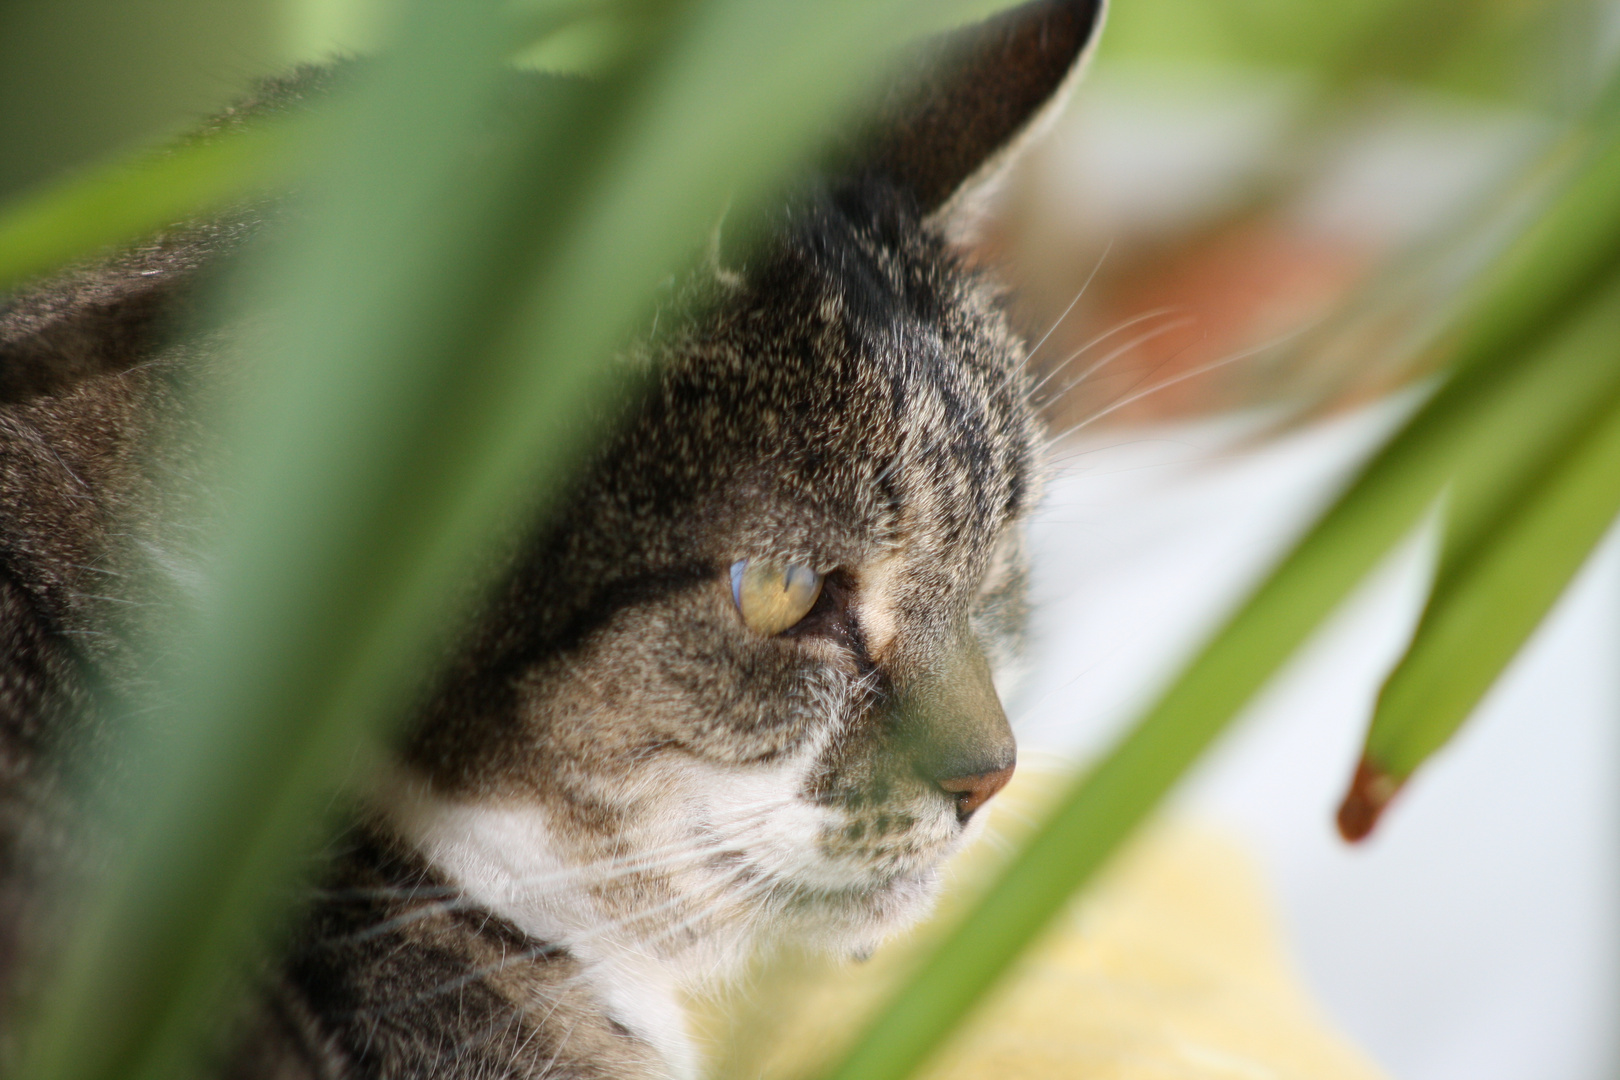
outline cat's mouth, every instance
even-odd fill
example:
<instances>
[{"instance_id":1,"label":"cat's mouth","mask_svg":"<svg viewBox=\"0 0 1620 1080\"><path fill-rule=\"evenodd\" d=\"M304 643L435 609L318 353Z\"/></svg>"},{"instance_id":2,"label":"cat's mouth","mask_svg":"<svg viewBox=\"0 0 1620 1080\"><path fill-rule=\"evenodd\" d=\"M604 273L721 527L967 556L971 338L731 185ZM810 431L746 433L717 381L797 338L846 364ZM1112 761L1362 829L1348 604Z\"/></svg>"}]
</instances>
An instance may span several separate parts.
<instances>
[{"instance_id":1,"label":"cat's mouth","mask_svg":"<svg viewBox=\"0 0 1620 1080\"><path fill-rule=\"evenodd\" d=\"M936 810L927 815L905 810L881 813L826 827L818 839L818 854L835 872L852 874L862 880L880 884L890 879L931 872L960 847L965 830L956 822L953 812Z\"/></svg>"},{"instance_id":2,"label":"cat's mouth","mask_svg":"<svg viewBox=\"0 0 1620 1080\"><path fill-rule=\"evenodd\" d=\"M796 858L765 858L775 865L761 871L771 881L774 904L826 945L840 951L861 946L905 927L927 913L937 892L940 867L964 845L969 833L957 821L953 808L930 801L919 806L899 806L856 815L817 806L821 820L813 835L801 837Z\"/></svg>"}]
</instances>

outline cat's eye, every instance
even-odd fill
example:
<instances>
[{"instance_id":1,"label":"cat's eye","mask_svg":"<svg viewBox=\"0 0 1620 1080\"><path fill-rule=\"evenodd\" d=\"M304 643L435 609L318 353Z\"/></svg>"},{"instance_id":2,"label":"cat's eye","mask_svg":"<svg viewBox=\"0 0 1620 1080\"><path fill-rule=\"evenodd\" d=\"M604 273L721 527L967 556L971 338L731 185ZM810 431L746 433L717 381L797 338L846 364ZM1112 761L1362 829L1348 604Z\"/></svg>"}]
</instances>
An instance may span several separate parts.
<instances>
[{"instance_id":1,"label":"cat's eye","mask_svg":"<svg viewBox=\"0 0 1620 1080\"><path fill-rule=\"evenodd\" d=\"M751 629L768 636L779 634L793 627L809 613L821 593L823 577L806 566L793 564L778 564L760 560L742 560L733 564L730 571L733 598L744 621Z\"/></svg>"}]
</instances>

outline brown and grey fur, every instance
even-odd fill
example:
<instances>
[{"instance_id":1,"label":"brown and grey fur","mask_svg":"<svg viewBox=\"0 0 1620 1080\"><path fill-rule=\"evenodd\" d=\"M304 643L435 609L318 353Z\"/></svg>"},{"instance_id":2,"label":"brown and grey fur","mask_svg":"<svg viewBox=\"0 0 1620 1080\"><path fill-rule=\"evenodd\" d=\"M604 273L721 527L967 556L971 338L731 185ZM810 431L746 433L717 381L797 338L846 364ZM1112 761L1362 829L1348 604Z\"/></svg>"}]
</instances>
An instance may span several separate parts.
<instances>
[{"instance_id":1,"label":"brown and grey fur","mask_svg":"<svg viewBox=\"0 0 1620 1080\"><path fill-rule=\"evenodd\" d=\"M1004 775L1014 750L989 674L1015 652L1024 600L1018 522L1036 497L1037 435L1022 369L1024 350L994 290L951 241L964 202L1066 88L1100 17L1091 0L1040 0L950 39L896 86L820 179L799 188L769 238L733 265L716 266L682 327L649 344L651 379L576 481L571 495L522 546L406 728L393 767L340 840L218 1068L238 1077L653 1077L690 1075L697 1067L682 1029L678 994L724 976L761 948L793 940L858 954L927 908L941 861L960 846L973 809L953 779ZM87 762L108 768L97 705L139 683L128 642L162 604L145 580L172 580L183 533L186 462L202 438L188 431L182 404L209 372L206 344L176 335L199 282L255 227L253 214L184 230L4 301L0 318L0 982L8 1043L14 1036L67 882L95 871L72 791ZM727 568L742 558L804 564L827 576L817 606L788 632L766 638L743 624L731 597Z\"/></svg>"}]
</instances>

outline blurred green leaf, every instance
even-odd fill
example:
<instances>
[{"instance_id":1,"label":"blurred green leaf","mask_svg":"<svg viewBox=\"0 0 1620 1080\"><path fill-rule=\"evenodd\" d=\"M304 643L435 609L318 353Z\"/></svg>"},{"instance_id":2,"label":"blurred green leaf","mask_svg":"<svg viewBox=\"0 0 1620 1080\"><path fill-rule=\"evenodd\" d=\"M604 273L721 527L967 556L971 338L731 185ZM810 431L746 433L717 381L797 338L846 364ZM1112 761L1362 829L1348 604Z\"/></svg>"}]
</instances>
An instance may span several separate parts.
<instances>
[{"instance_id":1,"label":"blurred green leaf","mask_svg":"<svg viewBox=\"0 0 1620 1080\"><path fill-rule=\"evenodd\" d=\"M0 4L0 168L0 200L10 199L65 172L183 131L245 91L251 80L279 67L287 61L282 23L284 0L7 0Z\"/></svg>"},{"instance_id":2,"label":"blurred green leaf","mask_svg":"<svg viewBox=\"0 0 1620 1080\"><path fill-rule=\"evenodd\" d=\"M376 446L430 373L428 357L407 347L386 358L373 350L400 344L391 334L419 301L427 306L445 290L426 272L431 260L458 267L465 256L454 233L468 222L468 203L443 199L465 154L465 133L479 126L495 89L493 5L466 4L456 11L418 2L393 61L380 67L336 128L320 202L311 206L257 287L264 328L253 391L242 405L235 468L242 496L200 623L176 628L178 662L161 682L174 696L148 704L165 722L136 729L147 738L125 800L132 809L124 851L106 896L73 939L48 1009L31 1044L24 1074L31 1077L164 1077L189 1074L201 1024L219 999L225 974L266 912L265 890L284 873L308 832L314 794L352 754L354 728L332 723L306 689L341 672L301 645L327 646L326 633L347 628L329 612L296 607L302 588L322 588L341 601L358 601L348 582L317 561L333 547L367 539L340 510L376 511L383 479ZM309 470L315 491L303 506L286 507L290 478L273 475L276 464ZM335 529L307 551L277 550L300 530ZM397 382L367 399L365 378L392 362ZM437 202L443 214L421 219L420 210ZM327 501L353 497L351 508ZM232 622L239 612L258 624Z\"/></svg>"},{"instance_id":3,"label":"blurred green leaf","mask_svg":"<svg viewBox=\"0 0 1620 1080\"><path fill-rule=\"evenodd\" d=\"M1592 0L1558 0L1552 3L1504 3L1493 0L1349 0L1339 3L1302 3L1297 0L1139 0L1114 6L1103 54L1107 59L1164 64L1234 65L1275 69L1305 75L1331 96L1389 81L1514 103L1522 107L1568 113L1586 105L1592 86L1609 64L1603 41L1604 9Z\"/></svg>"},{"instance_id":4,"label":"blurred green leaf","mask_svg":"<svg viewBox=\"0 0 1620 1080\"><path fill-rule=\"evenodd\" d=\"M205 141L192 142L158 156L146 155L134 162L118 161L23 197L0 209L0 293L26 279L74 261L97 255L165 227L197 218L275 186L291 175L297 141L285 121L228 132Z\"/></svg>"},{"instance_id":5,"label":"blurred green leaf","mask_svg":"<svg viewBox=\"0 0 1620 1080\"><path fill-rule=\"evenodd\" d=\"M1218 62L1307 69L1332 62L1349 41L1356 40L1386 13L1400 7L1391 0L1352 0L1331 4L1307 4L1286 0L1138 0L1114 5L1103 47L1109 57L1167 61Z\"/></svg>"},{"instance_id":6,"label":"blurred green leaf","mask_svg":"<svg viewBox=\"0 0 1620 1080\"><path fill-rule=\"evenodd\" d=\"M1589 368L1608 370L1607 386L1568 380L1590 392L1520 399L1519 419L1550 433L1537 447L1544 455L1511 463L1514 467L1491 476L1480 469L1478 483L1493 506L1470 521L1447 520L1444 551L1431 597L1408 650L1382 690L1354 782L1339 815L1341 831L1352 840L1366 836L1402 783L1456 732L1546 614L1620 510L1620 286L1551 346L1553 351L1590 358Z\"/></svg>"},{"instance_id":7,"label":"blurred green leaf","mask_svg":"<svg viewBox=\"0 0 1620 1080\"><path fill-rule=\"evenodd\" d=\"M1535 490L1468 560L1445 569L1407 655L1385 685L1368 739L1367 756L1379 769L1400 780L1408 776L1455 731L1535 629L1620 512L1620 412L1611 406L1609 416L1542 479Z\"/></svg>"},{"instance_id":8,"label":"blurred green leaf","mask_svg":"<svg viewBox=\"0 0 1620 1080\"><path fill-rule=\"evenodd\" d=\"M127 798L139 811L108 901L76 941L26 1075L37 1078L156 1077L181 1073L225 977L315 838L321 805L373 733L411 697L422 658L476 593L468 584L494 536L544 506L593 428L604 390L626 378L607 358L668 276L700 249L730 196L744 209L757 201L855 99L887 50L905 33L907 4L850 0L828 5L731 0L663 5L664 31L600 83L566 80L509 114L499 57L509 41L493 6L417 0L403 11L399 41L336 119L327 156L291 234L275 240L245 287L247 389L228 419L231 505L202 613L175 650L183 658ZM483 147L492 128L508 134L492 157Z\"/></svg>"},{"instance_id":9,"label":"blurred green leaf","mask_svg":"<svg viewBox=\"0 0 1620 1080\"><path fill-rule=\"evenodd\" d=\"M1532 222L1521 239L1490 268L1461 322L1453 367L1464 376L1497 363L1512 363L1522 351L1605 284L1610 271L1620 264L1620 125L1611 121L1590 137L1591 142L1574 150L1579 162L1562 191Z\"/></svg>"}]
</instances>

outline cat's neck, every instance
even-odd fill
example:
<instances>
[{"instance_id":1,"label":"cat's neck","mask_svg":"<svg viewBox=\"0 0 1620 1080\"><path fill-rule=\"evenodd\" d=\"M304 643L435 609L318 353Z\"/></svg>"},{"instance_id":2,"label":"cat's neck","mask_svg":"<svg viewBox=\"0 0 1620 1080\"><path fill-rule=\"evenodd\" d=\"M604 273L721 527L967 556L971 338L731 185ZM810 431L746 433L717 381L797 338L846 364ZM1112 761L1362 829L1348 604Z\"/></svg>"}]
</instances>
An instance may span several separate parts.
<instances>
[{"instance_id":1,"label":"cat's neck","mask_svg":"<svg viewBox=\"0 0 1620 1080\"><path fill-rule=\"evenodd\" d=\"M739 954L742 948L675 947L667 942L653 948L621 914L604 910L588 877L559 838L559 830L546 808L535 803L458 800L435 794L417 777L398 774L376 801L394 833L423 856L436 872L449 880L470 905L506 919L530 937L565 951L581 965L584 985L579 989L607 1014L610 1021L651 1046L664 1061L673 1080L688 1080L700 1074L697 1053L687 1028L682 996L714 980L720 953Z\"/></svg>"}]
</instances>

